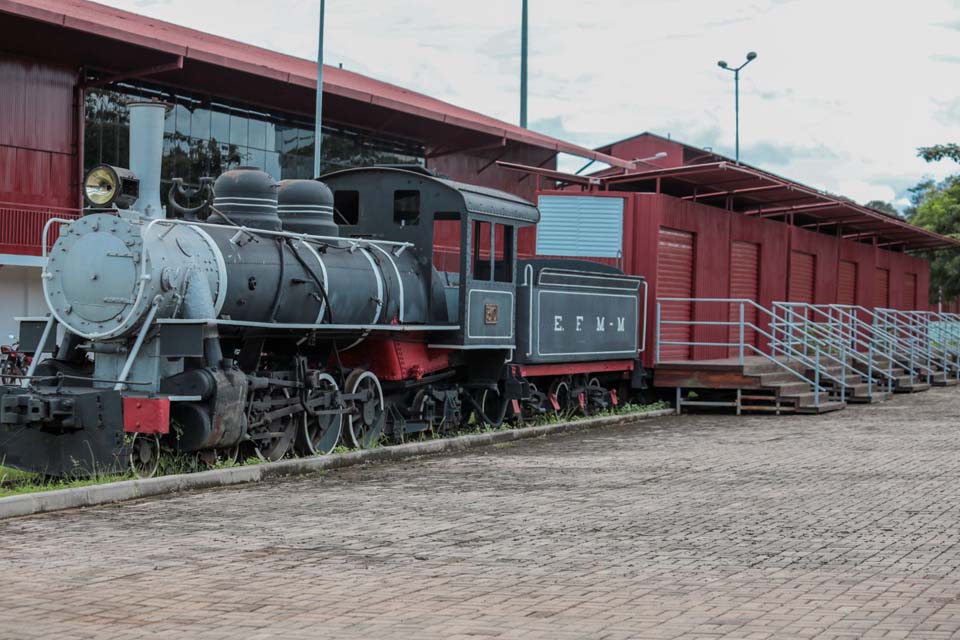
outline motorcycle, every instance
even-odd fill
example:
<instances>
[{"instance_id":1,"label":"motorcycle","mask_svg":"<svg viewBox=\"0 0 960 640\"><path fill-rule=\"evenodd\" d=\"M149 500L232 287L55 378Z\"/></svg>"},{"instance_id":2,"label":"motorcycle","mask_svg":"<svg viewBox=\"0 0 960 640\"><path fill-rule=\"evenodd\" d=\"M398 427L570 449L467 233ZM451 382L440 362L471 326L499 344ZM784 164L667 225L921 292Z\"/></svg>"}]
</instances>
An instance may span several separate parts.
<instances>
[{"instance_id":1,"label":"motorcycle","mask_svg":"<svg viewBox=\"0 0 960 640\"><path fill-rule=\"evenodd\" d=\"M18 376L24 376L29 368L32 357L21 351L19 342L12 333L9 337L11 343L8 345L0 345L0 383L7 385L13 385L18 383Z\"/></svg>"}]
</instances>

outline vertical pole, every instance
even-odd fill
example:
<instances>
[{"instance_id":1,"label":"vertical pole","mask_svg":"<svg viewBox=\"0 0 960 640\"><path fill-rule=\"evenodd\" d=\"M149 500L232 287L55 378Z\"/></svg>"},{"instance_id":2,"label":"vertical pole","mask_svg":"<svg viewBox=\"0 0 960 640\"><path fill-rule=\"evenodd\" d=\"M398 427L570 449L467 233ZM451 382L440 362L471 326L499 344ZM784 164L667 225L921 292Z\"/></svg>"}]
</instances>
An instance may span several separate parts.
<instances>
[{"instance_id":1,"label":"vertical pole","mask_svg":"<svg viewBox=\"0 0 960 640\"><path fill-rule=\"evenodd\" d=\"M655 339L656 343L655 348L655 364L660 362L661 358L661 349L660 345L661 339L661 302L657 301L656 306L655 331Z\"/></svg>"},{"instance_id":2,"label":"vertical pole","mask_svg":"<svg viewBox=\"0 0 960 640\"><path fill-rule=\"evenodd\" d=\"M323 75L323 46L325 11L325 0L320 0L320 10L318 44L317 71L317 82L315 108L315 129L314 170L313 172L315 179L321 175L322 122Z\"/></svg>"},{"instance_id":3,"label":"vertical pole","mask_svg":"<svg viewBox=\"0 0 960 640\"><path fill-rule=\"evenodd\" d=\"M520 127L527 128L527 100L528 72L527 68L528 50L528 0L522 0L521 42L521 63L520 108Z\"/></svg>"},{"instance_id":4,"label":"vertical pole","mask_svg":"<svg viewBox=\"0 0 960 640\"><path fill-rule=\"evenodd\" d=\"M739 68L735 72L735 159L738 164L739 162Z\"/></svg>"},{"instance_id":5,"label":"vertical pole","mask_svg":"<svg viewBox=\"0 0 960 640\"><path fill-rule=\"evenodd\" d=\"M818 409L820 405L820 350L817 346L815 354L815 383L814 387L815 399L815 405Z\"/></svg>"},{"instance_id":6,"label":"vertical pole","mask_svg":"<svg viewBox=\"0 0 960 640\"><path fill-rule=\"evenodd\" d=\"M744 363L744 315L745 317L744 308L744 303L740 301L739 306L739 363L742 367Z\"/></svg>"}]
</instances>

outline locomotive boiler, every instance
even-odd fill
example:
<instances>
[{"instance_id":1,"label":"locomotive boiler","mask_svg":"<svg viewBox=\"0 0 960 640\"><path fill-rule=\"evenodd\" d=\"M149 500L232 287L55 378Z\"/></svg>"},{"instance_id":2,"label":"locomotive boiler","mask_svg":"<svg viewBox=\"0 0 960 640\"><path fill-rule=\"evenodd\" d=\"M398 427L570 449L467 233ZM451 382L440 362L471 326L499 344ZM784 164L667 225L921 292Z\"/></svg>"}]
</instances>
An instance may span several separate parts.
<instances>
[{"instance_id":1,"label":"locomotive boiler","mask_svg":"<svg viewBox=\"0 0 960 640\"><path fill-rule=\"evenodd\" d=\"M396 441L458 428L528 418L543 412L591 411L610 406L639 383L637 330L644 318L645 283L615 269L583 261L522 261L516 255L518 230L539 221L537 207L510 194L444 179L419 168L376 167L338 171L319 180L276 180L258 168L239 167L189 190L175 180L163 208L157 191L164 106L146 102L131 106L131 170L96 167L85 181L89 205L79 220L50 222L60 232L41 275L49 316L23 321L21 340L37 357L19 384L0 388L0 462L55 476L132 468L139 476L155 473L163 450L193 454L206 463L236 459L242 447L265 459L327 453L341 442L354 447L375 446L384 436Z\"/></svg>"}]
</instances>

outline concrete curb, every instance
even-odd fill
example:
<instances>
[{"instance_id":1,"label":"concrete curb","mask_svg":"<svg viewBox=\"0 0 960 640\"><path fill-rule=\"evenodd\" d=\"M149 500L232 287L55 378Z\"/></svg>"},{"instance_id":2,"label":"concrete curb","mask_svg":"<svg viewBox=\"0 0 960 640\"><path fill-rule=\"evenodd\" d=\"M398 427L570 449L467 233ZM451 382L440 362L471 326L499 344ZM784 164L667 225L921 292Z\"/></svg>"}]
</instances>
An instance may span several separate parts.
<instances>
[{"instance_id":1,"label":"concrete curb","mask_svg":"<svg viewBox=\"0 0 960 640\"><path fill-rule=\"evenodd\" d=\"M454 437L316 457L286 459L275 462L242 466L139 480L128 480L104 484L19 495L0 498L0 519L4 519L81 507L87 507L193 490L265 481L269 479L308 474L330 469L338 469L371 462L398 460L420 456L459 452L479 447L555 434L630 423L674 414L673 408L649 412L619 415Z\"/></svg>"}]
</instances>

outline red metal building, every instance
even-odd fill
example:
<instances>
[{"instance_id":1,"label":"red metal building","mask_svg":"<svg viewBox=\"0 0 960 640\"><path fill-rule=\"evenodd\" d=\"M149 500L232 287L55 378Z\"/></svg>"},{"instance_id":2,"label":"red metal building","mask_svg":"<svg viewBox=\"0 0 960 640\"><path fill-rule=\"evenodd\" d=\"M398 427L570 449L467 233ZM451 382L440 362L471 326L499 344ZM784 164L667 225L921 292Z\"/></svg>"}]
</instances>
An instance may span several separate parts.
<instances>
[{"instance_id":1,"label":"red metal building","mask_svg":"<svg viewBox=\"0 0 960 640\"><path fill-rule=\"evenodd\" d=\"M622 200L622 238L613 239L620 250L617 258L585 252L563 255L589 258L621 266L626 272L643 276L648 280L651 307L660 298L748 298L767 308L775 301L786 301L928 310L929 264L906 250L960 249L960 242L913 226L901 219L816 190L706 151L652 134L646 133L597 150L625 159L662 157L639 162L644 168L632 172L614 168L589 177L576 177L540 170L541 186L559 179L562 189L542 188L539 194L543 216L540 233L549 232L555 198L603 197ZM673 303L661 306L670 320L730 321L728 305ZM673 342L730 342L727 327L668 325L663 340ZM715 358L728 356L726 348L671 346L660 359ZM586 234L591 223L584 215L566 223L566 235ZM521 251L545 253L543 243L528 242ZM648 322L646 344L654 344L654 322ZM654 366L654 349L646 350L644 365ZM748 317L744 319L764 327L766 318Z\"/></svg>"}]
</instances>

